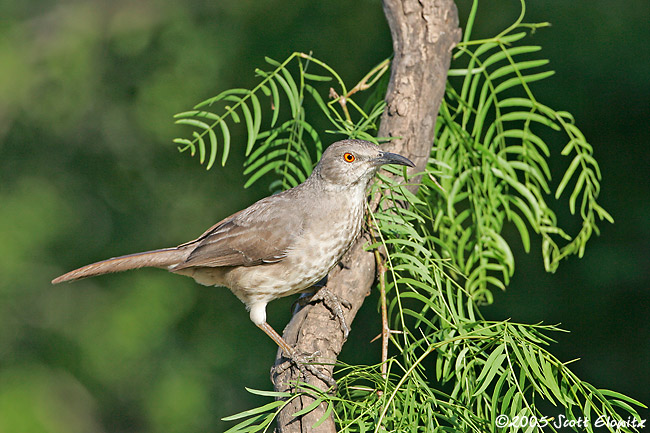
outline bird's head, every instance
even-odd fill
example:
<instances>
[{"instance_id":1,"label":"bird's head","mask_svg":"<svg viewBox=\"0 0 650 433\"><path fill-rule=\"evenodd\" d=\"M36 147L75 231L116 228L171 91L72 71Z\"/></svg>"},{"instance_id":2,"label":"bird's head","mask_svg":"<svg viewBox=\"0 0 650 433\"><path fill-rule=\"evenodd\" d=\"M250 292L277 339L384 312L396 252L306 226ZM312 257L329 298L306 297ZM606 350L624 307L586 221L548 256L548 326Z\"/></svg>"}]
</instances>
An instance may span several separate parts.
<instances>
[{"instance_id":1,"label":"bird's head","mask_svg":"<svg viewBox=\"0 0 650 433\"><path fill-rule=\"evenodd\" d=\"M336 142L330 145L322 155L321 159L313 171L329 183L344 187L348 187L357 184L362 184L366 186L374 175L382 165L395 164L414 167L413 163L408 159L398 154L383 151L375 144L362 140L349 139Z\"/></svg>"}]
</instances>

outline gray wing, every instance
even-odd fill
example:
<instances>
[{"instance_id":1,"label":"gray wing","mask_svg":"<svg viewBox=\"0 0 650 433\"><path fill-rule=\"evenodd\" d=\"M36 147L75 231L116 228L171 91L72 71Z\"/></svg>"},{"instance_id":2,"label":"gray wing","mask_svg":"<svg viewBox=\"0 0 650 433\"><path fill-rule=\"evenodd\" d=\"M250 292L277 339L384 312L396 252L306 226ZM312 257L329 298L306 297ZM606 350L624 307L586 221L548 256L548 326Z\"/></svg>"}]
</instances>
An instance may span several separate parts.
<instances>
[{"instance_id":1,"label":"gray wing","mask_svg":"<svg viewBox=\"0 0 650 433\"><path fill-rule=\"evenodd\" d=\"M295 209L295 204L284 192L261 200L247 208L217 223L198 238L179 247L186 247L192 250L186 260L172 269L179 270L191 267L251 266L267 263L275 263L281 261L294 243L296 238L302 231L303 218Z\"/></svg>"}]
</instances>

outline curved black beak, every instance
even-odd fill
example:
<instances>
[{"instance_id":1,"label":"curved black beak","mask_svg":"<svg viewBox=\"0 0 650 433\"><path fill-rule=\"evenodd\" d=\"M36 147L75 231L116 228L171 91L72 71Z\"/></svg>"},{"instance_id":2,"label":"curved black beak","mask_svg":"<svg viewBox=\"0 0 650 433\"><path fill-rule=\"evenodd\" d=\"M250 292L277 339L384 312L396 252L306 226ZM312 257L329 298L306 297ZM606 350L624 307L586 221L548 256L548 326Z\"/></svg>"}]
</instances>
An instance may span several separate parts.
<instances>
[{"instance_id":1,"label":"curved black beak","mask_svg":"<svg viewBox=\"0 0 650 433\"><path fill-rule=\"evenodd\" d=\"M386 152L382 152L379 157L374 160L377 165L394 164L402 165L411 167L415 167L415 164L407 158L401 155L394 153Z\"/></svg>"}]
</instances>

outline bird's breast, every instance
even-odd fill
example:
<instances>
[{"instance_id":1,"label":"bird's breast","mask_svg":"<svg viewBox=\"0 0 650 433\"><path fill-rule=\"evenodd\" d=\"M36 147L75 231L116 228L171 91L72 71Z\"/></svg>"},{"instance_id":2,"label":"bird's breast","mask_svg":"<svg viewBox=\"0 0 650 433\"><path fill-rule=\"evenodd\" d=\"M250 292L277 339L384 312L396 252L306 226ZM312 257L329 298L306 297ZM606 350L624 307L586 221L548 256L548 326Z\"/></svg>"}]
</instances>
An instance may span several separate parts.
<instances>
[{"instance_id":1,"label":"bird's breast","mask_svg":"<svg viewBox=\"0 0 650 433\"><path fill-rule=\"evenodd\" d=\"M363 219L365 201L355 205L338 203L334 206L329 203L322 203L322 207L314 208L310 217L305 219L295 242L287 252L285 258L277 263L248 267L238 267L229 272L229 288L247 304L262 301L266 302L306 290L322 279L337 264L359 234Z\"/></svg>"},{"instance_id":2,"label":"bird's breast","mask_svg":"<svg viewBox=\"0 0 650 433\"><path fill-rule=\"evenodd\" d=\"M292 266L296 273L296 278L301 279L301 285L312 285L321 279L337 264L359 234L362 225L364 209L363 204L355 206L342 206L334 211L322 211L319 218L316 218L314 224L306 226L300 240L288 254L287 266Z\"/></svg>"}]
</instances>

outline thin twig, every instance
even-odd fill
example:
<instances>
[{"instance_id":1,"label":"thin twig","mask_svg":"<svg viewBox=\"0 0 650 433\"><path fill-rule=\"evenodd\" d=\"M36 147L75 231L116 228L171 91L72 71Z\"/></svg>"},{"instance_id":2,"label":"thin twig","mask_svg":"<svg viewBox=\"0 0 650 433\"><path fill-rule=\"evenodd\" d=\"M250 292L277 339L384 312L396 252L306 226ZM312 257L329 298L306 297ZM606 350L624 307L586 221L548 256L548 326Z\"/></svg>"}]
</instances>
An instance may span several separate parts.
<instances>
[{"instance_id":1,"label":"thin twig","mask_svg":"<svg viewBox=\"0 0 650 433\"><path fill-rule=\"evenodd\" d=\"M381 354L381 373L383 378L386 379L387 375L388 344L391 331L389 327L387 309L386 286L386 275L387 269L380 250L381 246L380 246L374 250L377 269L377 279L379 280L380 296L380 302L382 329L381 334L382 341ZM376 243L376 239L372 224L368 221L369 232L373 243ZM369 213L368 219L372 218L370 213Z\"/></svg>"},{"instance_id":2,"label":"thin twig","mask_svg":"<svg viewBox=\"0 0 650 433\"><path fill-rule=\"evenodd\" d=\"M366 90L373 86L380 77L389 69L390 59L386 59L378 64L367 74L349 91L340 96L333 88L330 87L329 96L333 101L339 103L344 113L345 119L352 124L352 120L349 111L347 107L347 103L351 96L357 92Z\"/></svg>"},{"instance_id":3,"label":"thin twig","mask_svg":"<svg viewBox=\"0 0 650 433\"><path fill-rule=\"evenodd\" d=\"M390 331L388 323L386 293L386 281L385 277L386 271L386 267L379 250L375 250L375 255L377 264L378 276L380 291L381 318L382 322L382 344L381 359L382 363L381 368L382 377L386 380L387 372L388 344L390 335Z\"/></svg>"}]
</instances>

